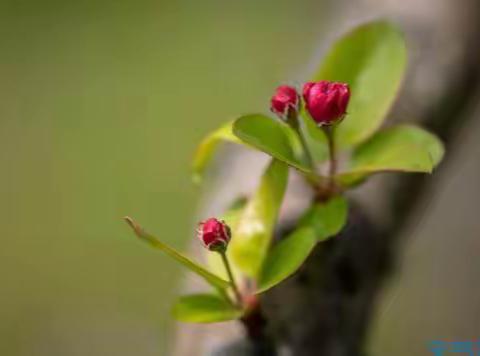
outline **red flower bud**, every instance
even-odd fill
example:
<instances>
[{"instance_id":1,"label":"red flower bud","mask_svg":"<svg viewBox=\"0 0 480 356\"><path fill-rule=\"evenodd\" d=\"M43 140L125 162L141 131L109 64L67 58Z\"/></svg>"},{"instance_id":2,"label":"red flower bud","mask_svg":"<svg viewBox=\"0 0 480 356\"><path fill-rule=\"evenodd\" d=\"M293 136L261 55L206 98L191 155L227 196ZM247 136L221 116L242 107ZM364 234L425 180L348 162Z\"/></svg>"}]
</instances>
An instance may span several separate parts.
<instances>
[{"instance_id":1,"label":"red flower bud","mask_svg":"<svg viewBox=\"0 0 480 356\"><path fill-rule=\"evenodd\" d=\"M223 250L226 249L231 237L231 232L229 226L223 221L218 220L215 218L210 218L200 223L197 232L198 232L198 236L201 241L206 248L213 251Z\"/></svg>"},{"instance_id":2,"label":"red flower bud","mask_svg":"<svg viewBox=\"0 0 480 356\"><path fill-rule=\"evenodd\" d=\"M284 118L287 116L290 109L297 110L298 108L299 97L295 88L285 85L277 87L275 95L271 99L271 111L278 115L280 118Z\"/></svg>"},{"instance_id":3,"label":"red flower bud","mask_svg":"<svg viewBox=\"0 0 480 356\"><path fill-rule=\"evenodd\" d=\"M320 81L318 82L310 82L305 84L303 90L303 96L306 108L315 122L320 125L326 125L331 124L345 115L350 96L350 90L348 84L338 82Z\"/></svg>"}]
</instances>

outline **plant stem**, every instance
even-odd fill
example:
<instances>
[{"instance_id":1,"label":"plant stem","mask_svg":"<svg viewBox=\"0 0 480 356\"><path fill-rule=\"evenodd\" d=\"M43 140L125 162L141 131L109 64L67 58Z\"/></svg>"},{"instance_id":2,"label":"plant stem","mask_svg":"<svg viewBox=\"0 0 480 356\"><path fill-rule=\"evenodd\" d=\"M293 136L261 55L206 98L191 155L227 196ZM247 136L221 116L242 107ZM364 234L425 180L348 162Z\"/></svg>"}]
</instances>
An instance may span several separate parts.
<instances>
[{"instance_id":1,"label":"plant stem","mask_svg":"<svg viewBox=\"0 0 480 356\"><path fill-rule=\"evenodd\" d=\"M302 131L300 126L299 113L295 110L290 110L288 114L287 122L289 123L292 128L296 131L299 136L302 147L305 154L305 158L307 162L307 165L312 168L313 171L314 169L314 161L311 153L307 144L306 138L305 137Z\"/></svg>"},{"instance_id":2,"label":"plant stem","mask_svg":"<svg viewBox=\"0 0 480 356\"><path fill-rule=\"evenodd\" d=\"M242 298L234 278L230 264L226 255L226 251L221 251L219 252L222 258L222 260L225 266L229 279L231 283L237 304L240 306L242 305Z\"/></svg>"},{"instance_id":3,"label":"plant stem","mask_svg":"<svg viewBox=\"0 0 480 356\"><path fill-rule=\"evenodd\" d=\"M336 149L334 137L334 126L324 126L323 128L327 138L329 153L329 170L328 174L329 178L329 188L332 189L334 188L335 184L334 178L337 170Z\"/></svg>"},{"instance_id":4,"label":"plant stem","mask_svg":"<svg viewBox=\"0 0 480 356\"><path fill-rule=\"evenodd\" d=\"M305 156L308 166L312 168L313 171L314 169L314 162L310 151L307 144L305 137L300 128L298 128L297 131L299 135L301 143L305 153Z\"/></svg>"},{"instance_id":5,"label":"plant stem","mask_svg":"<svg viewBox=\"0 0 480 356\"><path fill-rule=\"evenodd\" d=\"M236 304L228 294L226 290L222 288L216 288L216 289L221 296L229 303L233 306L236 306Z\"/></svg>"}]
</instances>

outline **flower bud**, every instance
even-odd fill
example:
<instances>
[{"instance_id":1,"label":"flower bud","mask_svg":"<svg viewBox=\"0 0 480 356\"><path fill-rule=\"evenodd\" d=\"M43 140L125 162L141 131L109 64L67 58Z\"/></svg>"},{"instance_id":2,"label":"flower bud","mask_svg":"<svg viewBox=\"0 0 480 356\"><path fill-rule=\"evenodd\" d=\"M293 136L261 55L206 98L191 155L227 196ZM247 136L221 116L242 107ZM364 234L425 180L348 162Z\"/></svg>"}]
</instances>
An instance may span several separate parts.
<instances>
[{"instance_id":1,"label":"flower bud","mask_svg":"<svg viewBox=\"0 0 480 356\"><path fill-rule=\"evenodd\" d=\"M345 115L350 96L350 90L348 84L337 82L332 82L323 80L323 81L305 83L303 90L303 96L306 108L315 122L319 125L329 125L340 119Z\"/></svg>"},{"instance_id":2,"label":"flower bud","mask_svg":"<svg viewBox=\"0 0 480 356\"><path fill-rule=\"evenodd\" d=\"M285 85L277 87L275 95L271 99L271 111L278 115L281 118L286 118L290 110L298 110L299 97L297 92L295 88Z\"/></svg>"},{"instance_id":3,"label":"flower bud","mask_svg":"<svg viewBox=\"0 0 480 356\"><path fill-rule=\"evenodd\" d=\"M231 232L229 226L223 221L219 220L215 218L209 218L199 224L197 232L198 232L198 236L204 246L208 249L212 251L220 251L225 250L230 240L231 236Z\"/></svg>"}]
</instances>

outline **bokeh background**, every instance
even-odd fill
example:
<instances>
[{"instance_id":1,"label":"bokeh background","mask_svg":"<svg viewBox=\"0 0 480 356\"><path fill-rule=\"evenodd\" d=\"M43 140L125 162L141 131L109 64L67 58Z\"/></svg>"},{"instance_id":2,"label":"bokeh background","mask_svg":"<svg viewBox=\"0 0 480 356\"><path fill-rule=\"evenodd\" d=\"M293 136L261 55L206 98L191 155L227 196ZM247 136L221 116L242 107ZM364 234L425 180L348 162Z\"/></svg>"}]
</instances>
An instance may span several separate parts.
<instances>
[{"instance_id":1,"label":"bokeh background","mask_svg":"<svg viewBox=\"0 0 480 356\"><path fill-rule=\"evenodd\" d=\"M0 4L0 217L0 354L8 356L43 356L168 355L173 342L169 306L181 282L181 271L173 262L135 240L120 218L129 213L177 248L185 248L191 236L200 192L190 181L190 158L201 137L226 119L243 112L266 111L272 90L281 82L296 83L313 65L326 44L322 40L338 34L334 19L351 14L352 10L335 13L334 1L247 0L242 2L179 0L56 1L2 0ZM426 233L430 240L416 241L410 255L417 259L407 283L404 274L399 280L402 291L393 290L385 303L377 329L376 355L405 355L408 331L423 320L434 326L446 321L456 329L443 328L440 332L417 336L415 350L421 350L431 338L473 338L480 329L479 289L474 275L480 265L474 251L465 265L461 254L454 254L454 263L443 257L459 246L445 243L434 259L429 261L437 234L464 235L463 250L478 251L478 224L474 223L473 191L478 198L478 158L464 159L471 150L457 158L467 166L441 181L457 185L436 201L438 216L421 221L436 230ZM454 214L457 225L444 225L452 198L464 203ZM468 177L470 190L459 195L456 187L466 187L460 177ZM449 282L441 277L455 266L460 267ZM451 298L432 306L432 300L451 292ZM415 315L398 325L398 315ZM375 1L363 1L363 8L376 7ZM415 311L430 306L429 311L419 316ZM472 224L465 228L463 211ZM460 318L471 312L468 325ZM451 319L439 318L443 310ZM425 305L415 308L419 299ZM419 11L426 7L419 1Z\"/></svg>"},{"instance_id":2,"label":"bokeh background","mask_svg":"<svg viewBox=\"0 0 480 356\"><path fill-rule=\"evenodd\" d=\"M191 234L198 193L190 179L190 162L192 154L201 137L226 119L239 113L268 109L269 96L274 87L309 60L315 48L316 33L322 31L314 15L323 7L311 0L302 6L290 1L244 1L239 3L219 1L44 1L2 0L0 7L0 211L2 226L0 256L0 354L5 355L166 355L170 334L168 309L181 273L175 264L135 240L121 218L129 213L174 246L182 248Z\"/></svg>"}]
</instances>

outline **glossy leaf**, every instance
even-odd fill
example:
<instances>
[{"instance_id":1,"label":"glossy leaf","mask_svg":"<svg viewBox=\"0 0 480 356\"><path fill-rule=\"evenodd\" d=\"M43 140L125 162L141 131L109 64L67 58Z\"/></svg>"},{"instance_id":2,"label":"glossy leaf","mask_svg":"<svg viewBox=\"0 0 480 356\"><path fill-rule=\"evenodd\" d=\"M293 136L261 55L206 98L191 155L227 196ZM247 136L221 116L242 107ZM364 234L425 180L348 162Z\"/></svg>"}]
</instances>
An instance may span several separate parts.
<instances>
[{"instance_id":1,"label":"glossy leaf","mask_svg":"<svg viewBox=\"0 0 480 356\"><path fill-rule=\"evenodd\" d=\"M337 177L339 181L347 185L351 184L373 173L394 171L405 172L421 172L430 173L441 160L444 154L444 147L440 140L434 135L418 127L410 125L401 125L384 130L379 132L366 142L360 146L353 152L349 166L346 172L342 173Z\"/></svg>"},{"instance_id":2,"label":"glossy leaf","mask_svg":"<svg viewBox=\"0 0 480 356\"><path fill-rule=\"evenodd\" d=\"M242 311L223 298L212 294L197 294L180 297L174 305L172 312L173 316L178 320L183 322L198 323L209 323L220 322L237 319L242 316Z\"/></svg>"},{"instance_id":3,"label":"glossy leaf","mask_svg":"<svg viewBox=\"0 0 480 356\"><path fill-rule=\"evenodd\" d=\"M259 187L247 204L236 229L234 229L232 239L229 246L230 253L234 263L246 274L251 277L257 277L267 253L272 237L274 227L283 198L287 183L288 173L288 167L283 163L277 160L273 160L267 168L262 177Z\"/></svg>"},{"instance_id":4,"label":"glossy leaf","mask_svg":"<svg viewBox=\"0 0 480 356\"><path fill-rule=\"evenodd\" d=\"M221 127L214 131L202 140L196 151L194 155L193 164L193 177L194 181L198 183L201 182L204 171L209 162L210 162L217 147L222 141L225 141L235 143L242 143L232 132L232 126L233 122L229 122Z\"/></svg>"},{"instance_id":5,"label":"glossy leaf","mask_svg":"<svg viewBox=\"0 0 480 356\"><path fill-rule=\"evenodd\" d=\"M128 223L138 237L149 244L153 247L162 251L201 277L215 288L224 289L230 286L229 282L219 277L174 249L163 243L155 237L147 232L130 217L125 217L126 222Z\"/></svg>"},{"instance_id":6,"label":"glossy leaf","mask_svg":"<svg viewBox=\"0 0 480 356\"><path fill-rule=\"evenodd\" d=\"M389 22L381 21L376 21L361 26L348 33L337 41L327 55L319 70L314 77L314 81L323 80L341 81L349 84L351 89L351 99L347 109L348 114L336 131L337 142L343 147L355 145L365 140L376 131L384 119L396 96L403 78L407 61L405 43L402 35L398 29Z\"/></svg>"},{"instance_id":7,"label":"glossy leaf","mask_svg":"<svg viewBox=\"0 0 480 356\"><path fill-rule=\"evenodd\" d=\"M262 271L259 279L258 292L262 292L268 290L293 274L303 263L306 260L317 241L313 228L301 228L289 236L275 245L269 253L262 268Z\"/></svg>"},{"instance_id":8,"label":"glossy leaf","mask_svg":"<svg viewBox=\"0 0 480 356\"><path fill-rule=\"evenodd\" d=\"M303 171L310 172L311 170L306 163L299 159L295 153L298 149L298 145L294 141L298 142L298 136L293 130L284 123L279 120L273 119L260 114L252 114L243 116L236 120L233 125L233 132L241 141L266 153L277 159Z\"/></svg>"},{"instance_id":9,"label":"glossy leaf","mask_svg":"<svg viewBox=\"0 0 480 356\"><path fill-rule=\"evenodd\" d=\"M317 241L323 241L339 233L347 222L348 212L348 205L346 199L341 196L337 196L326 202L317 203L310 207L300 220L299 225L301 227L313 228Z\"/></svg>"}]
</instances>

